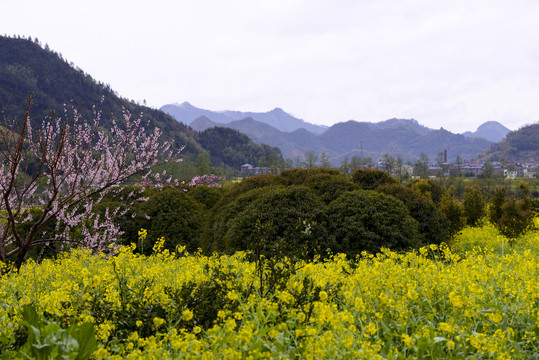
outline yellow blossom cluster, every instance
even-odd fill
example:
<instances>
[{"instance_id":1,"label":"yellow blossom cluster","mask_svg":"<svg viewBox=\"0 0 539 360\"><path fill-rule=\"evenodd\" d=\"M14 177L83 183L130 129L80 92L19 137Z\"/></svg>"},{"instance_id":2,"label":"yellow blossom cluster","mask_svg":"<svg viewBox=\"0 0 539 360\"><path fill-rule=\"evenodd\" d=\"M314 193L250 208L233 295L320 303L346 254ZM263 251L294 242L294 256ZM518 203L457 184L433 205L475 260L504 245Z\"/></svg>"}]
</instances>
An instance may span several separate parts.
<instances>
[{"instance_id":1,"label":"yellow blossom cluster","mask_svg":"<svg viewBox=\"0 0 539 360\"><path fill-rule=\"evenodd\" d=\"M244 252L231 255L171 254L162 248L163 239L159 241L154 255L146 257L133 253L134 246L121 248L116 256L108 258L77 250L38 264L29 261L18 273L10 273L0 279L0 352L19 340L23 305L33 303L38 311L64 324L89 322L95 325L99 349L92 355L99 359L177 358L194 359L272 359L287 358L320 359L494 358L499 359L527 359L539 353L538 331L539 327L539 231L531 232L511 246L500 243L504 240L490 226L480 229L465 229L450 246L431 246L407 253L396 253L386 249L375 255L365 253L353 260L339 253L327 259L292 264L289 259L284 259L279 269L292 268L282 282L260 284L260 273ZM271 279L271 268L264 268L266 279Z\"/></svg>"}]
</instances>

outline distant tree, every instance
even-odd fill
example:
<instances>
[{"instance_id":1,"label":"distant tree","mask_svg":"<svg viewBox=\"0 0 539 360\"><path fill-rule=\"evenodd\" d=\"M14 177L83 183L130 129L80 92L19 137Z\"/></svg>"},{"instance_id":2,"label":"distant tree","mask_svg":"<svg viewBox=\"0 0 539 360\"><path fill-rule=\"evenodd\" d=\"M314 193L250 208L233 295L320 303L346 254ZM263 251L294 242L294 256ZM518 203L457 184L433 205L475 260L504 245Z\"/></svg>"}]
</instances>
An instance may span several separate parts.
<instances>
[{"instance_id":1,"label":"distant tree","mask_svg":"<svg viewBox=\"0 0 539 360\"><path fill-rule=\"evenodd\" d=\"M505 187L499 186L494 189L492 196L489 213L489 219L492 224L498 223L502 216L502 208L505 201L506 195L506 191Z\"/></svg>"},{"instance_id":2,"label":"distant tree","mask_svg":"<svg viewBox=\"0 0 539 360\"><path fill-rule=\"evenodd\" d=\"M350 173L352 173L356 170L361 167L366 167L370 166L371 163L372 165L372 158L370 157L362 157L355 155L351 157L350 164Z\"/></svg>"},{"instance_id":3,"label":"distant tree","mask_svg":"<svg viewBox=\"0 0 539 360\"><path fill-rule=\"evenodd\" d=\"M318 159L318 155L313 151L315 150L309 150L304 153L304 167L308 168L312 168L316 166L317 164Z\"/></svg>"},{"instance_id":4,"label":"distant tree","mask_svg":"<svg viewBox=\"0 0 539 360\"><path fill-rule=\"evenodd\" d=\"M320 156L320 166L323 167L331 167L331 161L330 163L329 156L324 152L322 152Z\"/></svg>"},{"instance_id":5,"label":"distant tree","mask_svg":"<svg viewBox=\"0 0 539 360\"><path fill-rule=\"evenodd\" d=\"M422 152L414 167L414 175L419 176L422 178L428 178L429 160L428 155Z\"/></svg>"},{"instance_id":6,"label":"distant tree","mask_svg":"<svg viewBox=\"0 0 539 360\"><path fill-rule=\"evenodd\" d=\"M385 153L382 158L384 165L384 170L390 174L394 174L393 173L395 166L395 161L394 157L386 153Z\"/></svg>"},{"instance_id":7,"label":"distant tree","mask_svg":"<svg viewBox=\"0 0 539 360\"><path fill-rule=\"evenodd\" d=\"M294 160L290 159L292 158L287 158L285 161L284 167L285 169L289 169L294 167Z\"/></svg>"},{"instance_id":8,"label":"distant tree","mask_svg":"<svg viewBox=\"0 0 539 360\"><path fill-rule=\"evenodd\" d=\"M203 153L199 153L196 158L195 163L196 168L199 175L206 174L208 174L212 172L210 160L207 155Z\"/></svg>"},{"instance_id":9,"label":"distant tree","mask_svg":"<svg viewBox=\"0 0 539 360\"><path fill-rule=\"evenodd\" d=\"M492 164L493 163L487 162L484 163L482 171L480 175L480 177L485 178L493 178L494 176L494 168Z\"/></svg>"},{"instance_id":10,"label":"distant tree","mask_svg":"<svg viewBox=\"0 0 539 360\"><path fill-rule=\"evenodd\" d=\"M442 166L442 165L444 162L444 152L440 152L437 154L436 161L438 166Z\"/></svg>"},{"instance_id":11,"label":"distant tree","mask_svg":"<svg viewBox=\"0 0 539 360\"><path fill-rule=\"evenodd\" d=\"M340 167L339 168L340 172L346 175L349 175L350 173L350 165L349 160L347 156L346 155L342 162Z\"/></svg>"},{"instance_id":12,"label":"distant tree","mask_svg":"<svg viewBox=\"0 0 539 360\"><path fill-rule=\"evenodd\" d=\"M362 163L360 156L355 155L351 157L349 168L350 173L354 173L357 169L361 167Z\"/></svg>"},{"instance_id":13,"label":"distant tree","mask_svg":"<svg viewBox=\"0 0 539 360\"><path fill-rule=\"evenodd\" d=\"M396 162L396 175L401 181L406 178L408 177L408 173L405 171L404 166L404 162L402 157L400 156L398 156Z\"/></svg>"},{"instance_id":14,"label":"distant tree","mask_svg":"<svg viewBox=\"0 0 539 360\"><path fill-rule=\"evenodd\" d=\"M456 167L457 165L458 176L461 177L462 175L461 170L461 166L463 163L462 159L458 153L455 162Z\"/></svg>"}]
</instances>

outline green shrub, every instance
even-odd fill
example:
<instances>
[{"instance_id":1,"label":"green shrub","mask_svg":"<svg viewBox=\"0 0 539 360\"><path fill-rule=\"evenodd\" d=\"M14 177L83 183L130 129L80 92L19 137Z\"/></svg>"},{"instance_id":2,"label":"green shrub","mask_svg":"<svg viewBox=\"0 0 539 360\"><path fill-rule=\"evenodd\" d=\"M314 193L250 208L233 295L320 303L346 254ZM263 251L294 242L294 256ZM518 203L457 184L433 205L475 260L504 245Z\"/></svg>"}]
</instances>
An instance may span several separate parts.
<instances>
[{"instance_id":1,"label":"green shrub","mask_svg":"<svg viewBox=\"0 0 539 360\"><path fill-rule=\"evenodd\" d=\"M352 175L352 181L357 184L358 184L361 189L366 190L372 190L382 185L389 184L395 184L399 182L396 179L392 177L386 172L381 170L369 169L364 169L358 168Z\"/></svg>"},{"instance_id":2,"label":"green shrub","mask_svg":"<svg viewBox=\"0 0 539 360\"><path fill-rule=\"evenodd\" d=\"M475 184L474 185L468 186L465 190L463 203L466 222L469 226L476 227L481 225L481 219L485 216L486 212L485 207L485 202L479 186Z\"/></svg>"},{"instance_id":3,"label":"green shrub","mask_svg":"<svg viewBox=\"0 0 539 360\"><path fill-rule=\"evenodd\" d=\"M489 219L492 224L497 224L501 218L503 213L502 212L502 208L504 203L506 199L506 188L499 186L495 188L495 189L492 195L491 203L489 209Z\"/></svg>"},{"instance_id":4,"label":"green shrub","mask_svg":"<svg viewBox=\"0 0 539 360\"><path fill-rule=\"evenodd\" d=\"M276 180L280 183L286 186L290 186L294 185L301 186L305 186L310 188L326 203L328 203L335 199L343 193L347 191L351 191L357 189L357 186L350 181L347 177L335 169L323 168L312 168L308 169L295 169L283 171L283 172Z\"/></svg>"},{"instance_id":5,"label":"green shrub","mask_svg":"<svg viewBox=\"0 0 539 360\"><path fill-rule=\"evenodd\" d=\"M379 251L382 246L396 250L406 249L419 246L422 242L417 221L411 217L403 202L389 195L372 191L357 190L345 193L328 205L327 210L327 230L329 234L330 243L335 244L334 251L345 253L352 257L364 251L374 253Z\"/></svg>"},{"instance_id":6,"label":"green shrub","mask_svg":"<svg viewBox=\"0 0 539 360\"><path fill-rule=\"evenodd\" d=\"M219 213L214 224L215 241L222 242L226 252L232 252L236 250L257 250L267 257L278 254L282 256L310 257L319 252L319 242L326 237L324 229L316 225L320 223L320 218L323 214L323 204L318 198L313 191L305 187L271 187L253 190L245 194L229 205ZM218 238L218 231L222 231L222 240Z\"/></svg>"},{"instance_id":7,"label":"green shrub","mask_svg":"<svg viewBox=\"0 0 539 360\"><path fill-rule=\"evenodd\" d=\"M210 254L215 251L233 253L235 249L229 249L224 241L224 232L230 227L229 222L244 210L248 206L262 194L268 191L272 191L275 186L270 187L256 188L239 195L235 200L223 199L215 206L213 216L210 218L209 223L203 236L203 241L202 248L206 254Z\"/></svg>"},{"instance_id":8,"label":"green shrub","mask_svg":"<svg viewBox=\"0 0 539 360\"><path fill-rule=\"evenodd\" d=\"M276 176L269 174L260 175L246 178L240 183L235 185L224 193L221 199L218 204L218 207L222 207L238 198L238 197L247 192L254 189L263 188L269 186L277 185Z\"/></svg>"},{"instance_id":9,"label":"green shrub","mask_svg":"<svg viewBox=\"0 0 539 360\"><path fill-rule=\"evenodd\" d=\"M444 188L440 185L434 181L429 179L418 179L413 181L410 185L413 189L418 191L422 194L428 197L438 206L440 205L444 192Z\"/></svg>"},{"instance_id":10,"label":"green shrub","mask_svg":"<svg viewBox=\"0 0 539 360\"><path fill-rule=\"evenodd\" d=\"M212 209L219 201L222 197L225 191L223 188L203 186L199 186L188 189L188 195L196 200L202 204L208 209Z\"/></svg>"},{"instance_id":11,"label":"green shrub","mask_svg":"<svg viewBox=\"0 0 539 360\"><path fill-rule=\"evenodd\" d=\"M164 248L174 252L177 245L185 245L189 251L194 251L200 246L199 239L201 232L205 225L206 221L206 214L203 208L202 204L187 195L184 191L172 188L168 188L150 197L147 202L142 204L139 208L145 215L135 217L137 232L141 228L148 230L148 235L144 244L137 244L139 249L144 248L144 253L148 254L152 252L152 248L156 241L160 237L165 237L165 243ZM135 235L131 233L131 238Z\"/></svg>"},{"instance_id":12,"label":"green shrub","mask_svg":"<svg viewBox=\"0 0 539 360\"><path fill-rule=\"evenodd\" d=\"M508 197L502 206L501 212L502 214L498 221L495 225L500 233L511 239L515 239L527 232L532 227L534 215L532 200L528 197L518 200L513 197Z\"/></svg>"},{"instance_id":13,"label":"green shrub","mask_svg":"<svg viewBox=\"0 0 539 360\"><path fill-rule=\"evenodd\" d=\"M441 202L439 208L446 218L448 223L449 234L451 238L463 229L465 225L466 221L463 204L457 199L454 196L452 187L450 187L442 197Z\"/></svg>"},{"instance_id":14,"label":"green shrub","mask_svg":"<svg viewBox=\"0 0 539 360\"><path fill-rule=\"evenodd\" d=\"M413 188L399 184L388 184L377 187L376 191L392 196L403 202L409 211L411 216L419 223L419 231L423 236L423 242L425 245L432 244L438 244L449 241L448 224L447 219L436 207L432 200Z\"/></svg>"},{"instance_id":15,"label":"green shrub","mask_svg":"<svg viewBox=\"0 0 539 360\"><path fill-rule=\"evenodd\" d=\"M309 169L298 168L283 170L278 178L279 183L287 186L294 185L304 185L307 181L308 178L317 175L326 175L335 176L340 175L339 171L335 169L322 167L318 167L316 168L307 168Z\"/></svg>"}]
</instances>

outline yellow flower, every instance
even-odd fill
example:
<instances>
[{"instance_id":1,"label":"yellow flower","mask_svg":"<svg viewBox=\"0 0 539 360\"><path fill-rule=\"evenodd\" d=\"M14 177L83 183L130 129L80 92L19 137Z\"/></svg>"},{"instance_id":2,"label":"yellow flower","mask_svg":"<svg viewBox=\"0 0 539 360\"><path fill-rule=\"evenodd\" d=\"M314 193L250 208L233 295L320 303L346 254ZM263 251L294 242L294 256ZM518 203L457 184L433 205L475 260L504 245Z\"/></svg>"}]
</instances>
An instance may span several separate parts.
<instances>
[{"instance_id":1,"label":"yellow flower","mask_svg":"<svg viewBox=\"0 0 539 360\"><path fill-rule=\"evenodd\" d=\"M328 299L328 295L326 291L320 291L319 296L321 301L323 301L323 302L327 300Z\"/></svg>"},{"instance_id":2,"label":"yellow flower","mask_svg":"<svg viewBox=\"0 0 539 360\"><path fill-rule=\"evenodd\" d=\"M143 323L142 321L138 320L136 322L136 326L138 327L142 327Z\"/></svg>"},{"instance_id":3,"label":"yellow flower","mask_svg":"<svg viewBox=\"0 0 539 360\"><path fill-rule=\"evenodd\" d=\"M219 310L217 316L220 319L225 319L226 316L226 312L222 310Z\"/></svg>"},{"instance_id":4,"label":"yellow flower","mask_svg":"<svg viewBox=\"0 0 539 360\"><path fill-rule=\"evenodd\" d=\"M497 324L502 321L503 317L501 313L495 312L497 313L487 313L486 316L492 321Z\"/></svg>"},{"instance_id":5,"label":"yellow flower","mask_svg":"<svg viewBox=\"0 0 539 360\"><path fill-rule=\"evenodd\" d=\"M452 340L450 340L446 342L446 346L449 350L453 350L455 347L455 342Z\"/></svg>"},{"instance_id":6,"label":"yellow flower","mask_svg":"<svg viewBox=\"0 0 539 360\"><path fill-rule=\"evenodd\" d=\"M187 309L182 312L182 320L189 321L193 318L193 312L191 310Z\"/></svg>"},{"instance_id":7,"label":"yellow flower","mask_svg":"<svg viewBox=\"0 0 539 360\"><path fill-rule=\"evenodd\" d=\"M200 333L202 331L201 327L197 326L196 325L193 329L193 333L196 334Z\"/></svg>"},{"instance_id":8,"label":"yellow flower","mask_svg":"<svg viewBox=\"0 0 539 360\"><path fill-rule=\"evenodd\" d=\"M401 338L403 342L407 347L411 347L412 346L414 342L412 338L407 334L403 334L402 333Z\"/></svg>"},{"instance_id":9,"label":"yellow flower","mask_svg":"<svg viewBox=\"0 0 539 360\"><path fill-rule=\"evenodd\" d=\"M442 322L438 324L438 328L442 331L444 331L449 333L453 333L454 329L454 326L450 324L443 322Z\"/></svg>"},{"instance_id":10,"label":"yellow flower","mask_svg":"<svg viewBox=\"0 0 539 360\"><path fill-rule=\"evenodd\" d=\"M153 320L154 325L157 329L158 328L165 323L165 320L161 318L157 317L154 317Z\"/></svg>"},{"instance_id":11,"label":"yellow flower","mask_svg":"<svg viewBox=\"0 0 539 360\"><path fill-rule=\"evenodd\" d=\"M231 291L227 293L227 297L232 301L237 301L239 299L239 295L234 291Z\"/></svg>"},{"instance_id":12,"label":"yellow flower","mask_svg":"<svg viewBox=\"0 0 539 360\"><path fill-rule=\"evenodd\" d=\"M375 323L371 322L369 322L369 323L365 328L365 332L366 332L368 336L370 336L374 335L377 331L377 327Z\"/></svg>"}]
</instances>

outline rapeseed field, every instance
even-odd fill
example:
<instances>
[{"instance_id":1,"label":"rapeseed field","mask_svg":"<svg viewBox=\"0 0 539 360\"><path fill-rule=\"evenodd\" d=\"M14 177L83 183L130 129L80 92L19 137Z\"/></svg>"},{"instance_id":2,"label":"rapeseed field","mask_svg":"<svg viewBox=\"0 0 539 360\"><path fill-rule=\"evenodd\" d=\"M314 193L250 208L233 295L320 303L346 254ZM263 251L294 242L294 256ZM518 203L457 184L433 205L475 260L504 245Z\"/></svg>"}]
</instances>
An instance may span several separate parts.
<instances>
[{"instance_id":1,"label":"rapeseed field","mask_svg":"<svg viewBox=\"0 0 539 360\"><path fill-rule=\"evenodd\" d=\"M11 273L0 278L0 350L6 355L26 340L22 308L31 303L42 317L65 328L73 324L90 323L94 325L98 347L92 356L98 359L369 359L539 359L539 233L536 229L510 243L488 225L481 228L466 228L450 245L432 246L405 253L384 250L375 255L364 253L354 260L338 254L307 262L288 259L253 259L250 254L204 256L197 253L189 254L178 248L175 254L161 249L164 239L158 241L151 256L142 256L134 253L134 246L121 248L117 255L109 258L82 250L76 250L52 260L26 263L18 273Z\"/></svg>"}]
</instances>

